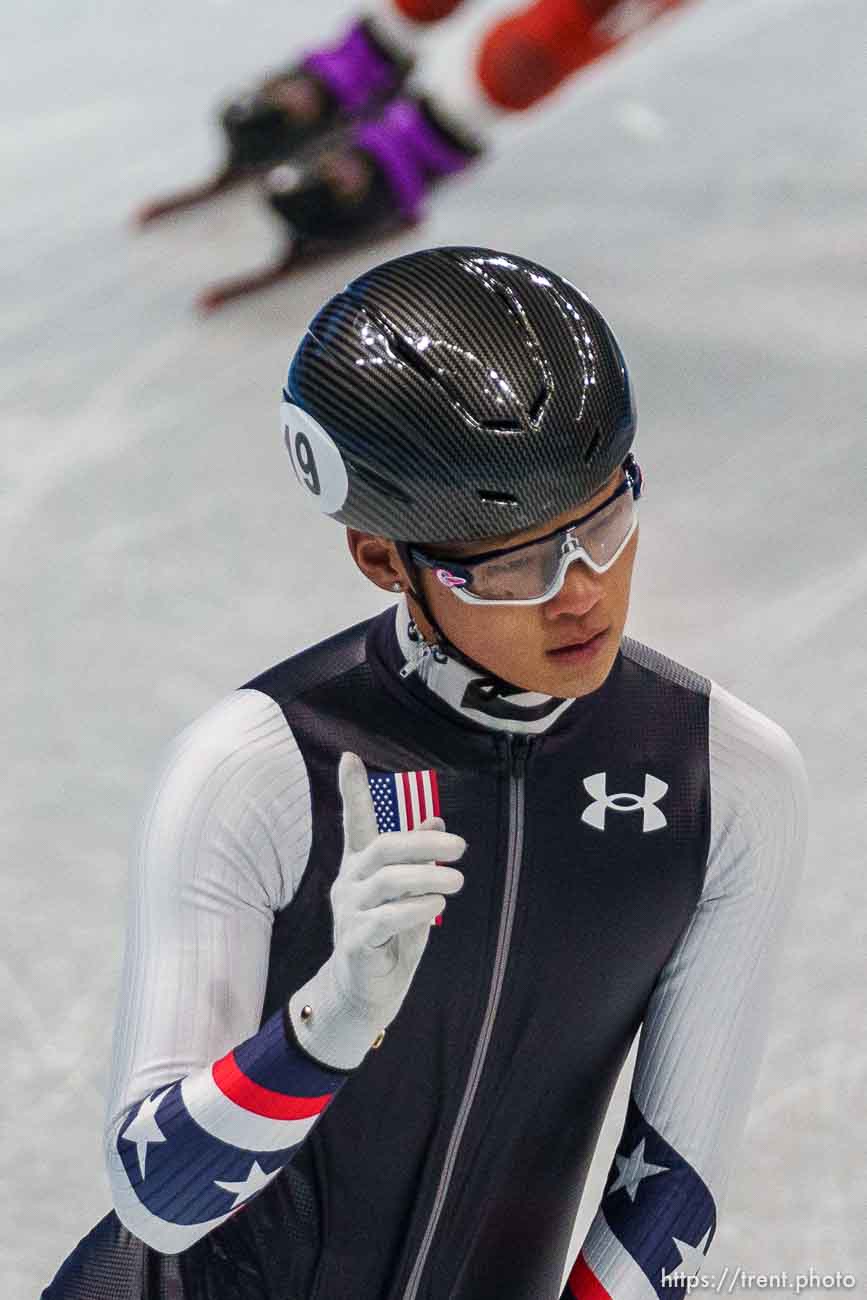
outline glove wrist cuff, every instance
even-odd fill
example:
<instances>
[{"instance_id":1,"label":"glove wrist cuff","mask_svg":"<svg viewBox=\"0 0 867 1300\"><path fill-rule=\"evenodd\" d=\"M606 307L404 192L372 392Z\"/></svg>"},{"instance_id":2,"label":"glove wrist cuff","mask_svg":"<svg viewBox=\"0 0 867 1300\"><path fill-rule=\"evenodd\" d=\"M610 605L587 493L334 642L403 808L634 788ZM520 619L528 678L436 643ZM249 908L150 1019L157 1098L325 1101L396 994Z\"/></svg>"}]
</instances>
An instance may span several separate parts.
<instances>
[{"instance_id":1,"label":"glove wrist cuff","mask_svg":"<svg viewBox=\"0 0 867 1300\"><path fill-rule=\"evenodd\" d=\"M299 1046L310 1056L324 1065L349 1071L359 1065L384 1029L381 1018L376 1022L357 1005L346 998L336 980L333 962L329 959L311 979L291 996L288 1006L289 1019ZM304 1008L310 1008L310 1014L301 1015Z\"/></svg>"}]
</instances>

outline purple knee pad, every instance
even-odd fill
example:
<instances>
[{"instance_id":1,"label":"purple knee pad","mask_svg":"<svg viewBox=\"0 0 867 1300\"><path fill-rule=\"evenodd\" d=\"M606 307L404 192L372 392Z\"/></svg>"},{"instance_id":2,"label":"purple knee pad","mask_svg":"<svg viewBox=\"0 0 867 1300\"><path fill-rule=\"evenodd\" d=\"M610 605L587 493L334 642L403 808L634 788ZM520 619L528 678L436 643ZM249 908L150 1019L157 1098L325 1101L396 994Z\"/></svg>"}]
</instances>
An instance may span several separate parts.
<instances>
[{"instance_id":1,"label":"purple knee pad","mask_svg":"<svg viewBox=\"0 0 867 1300\"><path fill-rule=\"evenodd\" d=\"M394 65L383 55L370 38L363 22L358 22L351 27L343 40L337 45L314 52L304 59L301 66L319 77L326 85L346 114L351 115L363 110L368 103L396 88L399 78Z\"/></svg>"},{"instance_id":2,"label":"purple knee pad","mask_svg":"<svg viewBox=\"0 0 867 1300\"><path fill-rule=\"evenodd\" d=\"M375 122L362 124L355 128L354 137L357 144L377 160L392 187L399 210L410 221L419 215L426 187L425 180L427 175L441 176L455 173L467 166L474 156L449 144L429 122L416 102L410 98L398 98L393 100Z\"/></svg>"}]
</instances>

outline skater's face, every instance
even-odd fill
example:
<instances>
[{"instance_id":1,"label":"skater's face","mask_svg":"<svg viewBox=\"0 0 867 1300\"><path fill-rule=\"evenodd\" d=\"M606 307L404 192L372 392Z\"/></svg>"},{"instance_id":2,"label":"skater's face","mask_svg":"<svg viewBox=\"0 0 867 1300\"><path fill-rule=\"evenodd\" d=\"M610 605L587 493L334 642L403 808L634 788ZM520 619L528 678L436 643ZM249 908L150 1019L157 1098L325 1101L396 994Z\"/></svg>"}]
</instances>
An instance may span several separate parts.
<instances>
[{"instance_id":1,"label":"skater's face","mask_svg":"<svg viewBox=\"0 0 867 1300\"><path fill-rule=\"evenodd\" d=\"M605 682L616 657L626 620L638 534L637 527L622 553L607 571L598 575L579 559L568 565L561 590L548 600L532 606L473 606L459 600L426 569L417 570L417 578L435 618L448 638L465 653L506 680L530 690L563 697L579 697L595 691ZM347 528L349 547L360 569L377 585L389 591L398 579L405 589L411 584L393 542ZM574 507L532 529L468 543L436 544L436 557L461 558L499 547L531 541L575 519ZM573 658L553 653L554 649L602 630L605 634L593 656ZM583 515L607 499L624 478L620 467L603 487L580 508ZM409 597L410 611L424 635L432 641L437 638L414 599Z\"/></svg>"}]
</instances>

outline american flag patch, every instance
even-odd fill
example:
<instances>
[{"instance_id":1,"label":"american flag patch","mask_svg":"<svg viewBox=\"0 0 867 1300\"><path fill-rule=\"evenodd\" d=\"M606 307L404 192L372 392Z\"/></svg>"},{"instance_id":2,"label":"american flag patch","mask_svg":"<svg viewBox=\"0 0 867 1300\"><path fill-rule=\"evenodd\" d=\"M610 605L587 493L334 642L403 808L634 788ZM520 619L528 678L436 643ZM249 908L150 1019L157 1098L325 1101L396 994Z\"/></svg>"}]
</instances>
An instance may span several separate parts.
<instances>
[{"instance_id":1,"label":"american flag patch","mask_svg":"<svg viewBox=\"0 0 867 1300\"><path fill-rule=\"evenodd\" d=\"M426 770L402 772L391 772L368 769L368 778L378 829L383 832L413 829L428 817L440 815L440 807L437 774L435 770ZM436 918L435 924L441 925L443 920L441 915Z\"/></svg>"}]
</instances>

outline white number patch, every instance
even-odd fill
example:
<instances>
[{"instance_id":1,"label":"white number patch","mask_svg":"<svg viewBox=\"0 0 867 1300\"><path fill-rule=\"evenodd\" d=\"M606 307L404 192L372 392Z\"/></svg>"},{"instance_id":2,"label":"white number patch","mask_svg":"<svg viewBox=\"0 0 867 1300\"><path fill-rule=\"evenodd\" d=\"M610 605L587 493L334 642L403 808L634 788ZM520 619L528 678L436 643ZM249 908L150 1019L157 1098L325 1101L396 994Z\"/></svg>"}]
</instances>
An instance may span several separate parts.
<instances>
[{"instance_id":1,"label":"white number patch","mask_svg":"<svg viewBox=\"0 0 867 1300\"><path fill-rule=\"evenodd\" d=\"M284 440L297 479L313 496L319 509L325 514L332 514L342 507L348 494L348 477L345 464L336 443L315 419L293 404L284 401L281 406L281 418Z\"/></svg>"}]
</instances>

